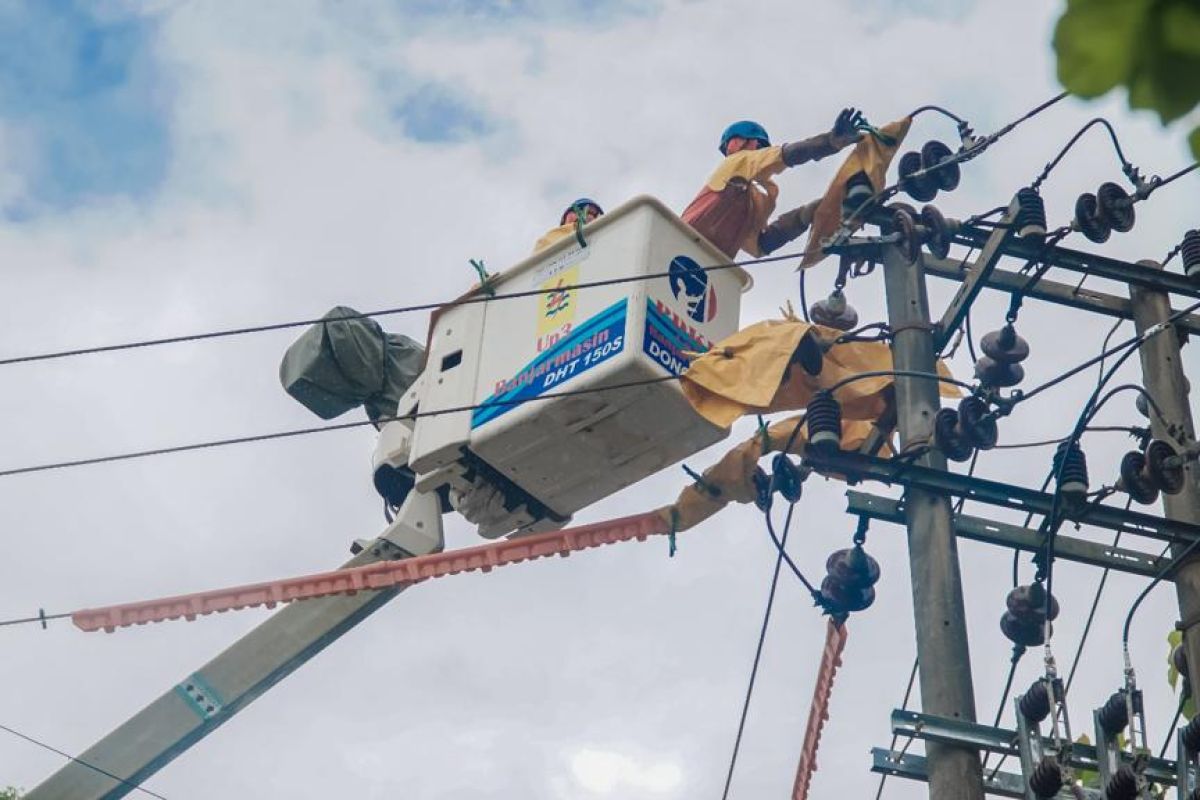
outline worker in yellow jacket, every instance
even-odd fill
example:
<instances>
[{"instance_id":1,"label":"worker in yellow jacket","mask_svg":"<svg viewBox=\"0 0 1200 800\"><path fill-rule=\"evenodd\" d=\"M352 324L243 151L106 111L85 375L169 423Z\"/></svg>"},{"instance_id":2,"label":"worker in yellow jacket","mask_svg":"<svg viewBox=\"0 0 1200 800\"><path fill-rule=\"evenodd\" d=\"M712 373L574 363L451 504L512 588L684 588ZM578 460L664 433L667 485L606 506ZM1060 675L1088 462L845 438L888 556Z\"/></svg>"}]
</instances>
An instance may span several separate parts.
<instances>
[{"instance_id":1,"label":"worker in yellow jacket","mask_svg":"<svg viewBox=\"0 0 1200 800\"><path fill-rule=\"evenodd\" d=\"M590 223L605 213L596 201L586 197L582 197L571 203L563 212L560 218L560 224L546 232L535 244L534 253L541 251L555 242L574 233L576 224L581 214L584 224Z\"/></svg>"},{"instance_id":2,"label":"worker in yellow jacket","mask_svg":"<svg viewBox=\"0 0 1200 800\"><path fill-rule=\"evenodd\" d=\"M787 168L829 156L858 141L861 135L857 126L863 118L857 109L848 108L839 113L832 130L807 139L772 147L766 130L756 122L745 120L731 124L722 135L719 150L725 157L696 197L682 214L683 219L732 259L742 249L756 257L770 253L801 235L810 225L819 200L808 203L784 214L768 224L775 207L779 189L772 177Z\"/></svg>"}]
</instances>

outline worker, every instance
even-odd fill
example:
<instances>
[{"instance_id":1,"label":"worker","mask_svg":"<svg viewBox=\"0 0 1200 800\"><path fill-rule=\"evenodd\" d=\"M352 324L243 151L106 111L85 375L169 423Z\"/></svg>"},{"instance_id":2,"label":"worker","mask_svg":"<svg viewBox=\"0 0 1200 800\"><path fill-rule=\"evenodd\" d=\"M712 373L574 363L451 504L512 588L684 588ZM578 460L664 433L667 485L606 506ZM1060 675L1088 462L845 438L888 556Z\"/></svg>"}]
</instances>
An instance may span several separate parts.
<instances>
[{"instance_id":1,"label":"worker","mask_svg":"<svg viewBox=\"0 0 1200 800\"><path fill-rule=\"evenodd\" d=\"M682 218L729 257L734 258L741 249L756 257L768 254L801 235L809 226L820 200L813 201L783 214L768 225L780 189L771 177L788 168L831 155L860 140L862 115L856 108L846 108L838 115L831 130L808 139L772 147L767 131L757 122L746 120L733 123L723 133L719 147L724 159L695 198L682 214Z\"/></svg>"},{"instance_id":2,"label":"worker","mask_svg":"<svg viewBox=\"0 0 1200 800\"><path fill-rule=\"evenodd\" d=\"M559 225L546 232L535 244L534 253L541 251L555 242L574 233L578 221L582 217L583 224L588 224L603 215L604 211L596 201L586 197L582 197L572 202L562 213Z\"/></svg>"}]
</instances>

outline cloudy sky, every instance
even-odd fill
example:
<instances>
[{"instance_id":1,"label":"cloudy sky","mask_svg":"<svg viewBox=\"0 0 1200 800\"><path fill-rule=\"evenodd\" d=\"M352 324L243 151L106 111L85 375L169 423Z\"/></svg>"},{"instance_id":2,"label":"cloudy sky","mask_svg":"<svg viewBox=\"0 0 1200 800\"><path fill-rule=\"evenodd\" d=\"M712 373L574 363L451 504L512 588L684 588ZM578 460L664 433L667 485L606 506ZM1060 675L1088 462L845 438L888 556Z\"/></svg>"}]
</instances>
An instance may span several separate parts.
<instances>
[{"instance_id":1,"label":"cloudy sky","mask_svg":"<svg viewBox=\"0 0 1200 800\"><path fill-rule=\"evenodd\" d=\"M731 119L757 118L779 142L824 131L842 106L857 105L879 124L927 103L943 104L989 132L1057 92L1049 40L1061 3L873 0L747 3L615 0L572 5L539 0L0 3L0 357L320 315L336 303L368 309L449 299L472 282L471 258L497 269L519 261L572 197L586 193L611 207L646 192L681 210L715 164L718 133ZM407 592L145 784L164 797L692 798L720 796L774 560L759 514L739 506L681 537L674 560L662 540L431 583ZM368 476L373 434L365 429L0 480L0 618L26 616L323 570L342 562L351 539L378 534L384 522ZM285 332L0 368L0 469L312 425L316 420L280 390L276 365L295 332ZM257 610L106 634L83 634L67 623L0 628L0 723L76 754L266 618ZM885 745L914 653L907 561L900 527L875 524L867 547L884 565L877 606L854 618L812 796L873 797L868 749ZM825 624L795 580L782 581L731 797L783 797L793 778ZM1187 163L1182 134L1111 101L1060 103L965 167L961 189L937 201L947 215L964 216L1006 203L1093 114L1112 118L1128 156L1148 173L1168 173ZM961 547L979 715L991 721L1005 677L1009 647L996 625L1009 587L1009 552L965 541ZM1019 326L1032 345L1028 387L1097 352L1108 322L1028 301ZM1119 626L1142 581L1112 577L1073 694L1077 727L1120 682ZM1104 252L1129 259L1162 257L1198 219L1194 175L1138 206L1138 228L1111 240ZM1134 657L1147 693L1152 745L1161 743L1175 703L1164 678L1165 636L1176 615L1172 590L1159 588L1133 623ZM838 482L808 485L791 550L812 575L853 533ZM1121 176L1108 141L1091 131L1044 186L1051 225L1067 222L1075 195ZM1007 442L1064 435L1093 384L1087 374L1029 404L1001 426ZM1099 571L1063 563L1056 655L1071 662ZM578 514L580 523L651 509L670 500L687 479L674 467ZM30 788L62 765L62 758L0 731L0 781ZM741 319L765 319L797 291L790 264L757 266ZM1034 483L1050 465L1045 449L989 453L979 474ZM1095 484L1112 481L1127 440L1099 432L1084 438ZM832 160L782 175L781 207L821 192L836 166ZM879 275L849 287L864 322L883 318ZM1007 298L985 297L975 315L977 334L1000 326ZM911 140L955 139L951 124L927 114L914 124ZM386 318L386 328L424 339L425 316ZM447 519L448 546L478 543L463 520ZM1101 421L1139 424L1129 401L1113 402ZM885 798L923 797L924 787L893 780ZM1041 667L1027 655L1015 683L1027 686ZM932 281L933 307L941 309L955 287ZM828 266L811 275L814 294L832 282ZM688 460L697 469L716 459L721 447Z\"/></svg>"}]
</instances>

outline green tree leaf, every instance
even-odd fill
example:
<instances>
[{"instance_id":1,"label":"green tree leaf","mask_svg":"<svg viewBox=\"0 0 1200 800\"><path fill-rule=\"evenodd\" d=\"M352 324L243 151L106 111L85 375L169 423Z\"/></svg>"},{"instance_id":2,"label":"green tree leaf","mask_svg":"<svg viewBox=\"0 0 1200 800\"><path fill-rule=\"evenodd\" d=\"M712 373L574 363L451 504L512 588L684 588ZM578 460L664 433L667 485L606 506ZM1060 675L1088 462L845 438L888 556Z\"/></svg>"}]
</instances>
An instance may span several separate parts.
<instances>
[{"instance_id":1,"label":"green tree leaf","mask_svg":"<svg viewBox=\"0 0 1200 800\"><path fill-rule=\"evenodd\" d=\"M1192 130L1189 136L1189 143L1193 157L1200 161L1200 126L1198 126Z\"/></svg>"},{"instance_id":2,"label":"green tree leaf","mask_svg":"<svg viewBox=\"0 0 1200 800\"><path fill-rule=\"evenodd\" d=\"M1182 632L1176 629L1172 629L1167 636L1168 649L1166 661L1168 666L1167 675L1167 679L1169 684L1173 690L1177 690L1177 685L1179 677L1179 673L1174 664L1172 656L1175 647L1179 646L1182 642Z\"/></svg>"},{"instance_id":3,"label":"green tree leaf","mask_svg":"<svg viewBox=\"0 0 1200 800\"><path fill-rule=\"evenodd\" d=\"M1147 0L1069 0L1067 9L1056 26L1053 42L1058 58L1058 78L1066 89L1082 97L1097 97L1127 81L1133 71L1151 3Z\"/></svg>"},{"instance_id":4,"label":"green tree leaf","mask_svg":"<svg viewBox=\"0 0 1200 800\"><path fill-rule=\"evenodd\" d=\"M1200 56L1200 5L1177 2L1166 7L1162 13L1163 44L1172 51L1185 55ZM1188 76L1179 76L1186 80Z\"/></svg>"}]
</instances>

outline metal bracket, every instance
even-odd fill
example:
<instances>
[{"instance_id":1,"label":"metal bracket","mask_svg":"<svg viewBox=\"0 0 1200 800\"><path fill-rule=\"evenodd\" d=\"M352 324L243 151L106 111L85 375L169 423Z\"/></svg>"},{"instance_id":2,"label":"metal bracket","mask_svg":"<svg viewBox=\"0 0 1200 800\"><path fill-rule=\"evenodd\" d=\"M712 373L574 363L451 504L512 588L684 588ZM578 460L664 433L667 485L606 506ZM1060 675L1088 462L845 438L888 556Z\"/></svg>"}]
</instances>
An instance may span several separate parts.
<instances>
[{"instance_id":1,"label":"metal bracket","mask_svg":"<svg viewBox=\"0 0 1200 800\"><path fill-rule=\"evenodd\" d=\"M1009 226L1015 220L1018 208L1017 201L1014 196L998 227L988 236L979 256L964 279L957 293L943 315L934 336L934 349L937 354L942 352L962 323L975 299L987 283L1006 246L1013 238L1013 228Z\"/></svg>"},{"instance_id":2,"label":"metal bracket","mask_svg":"<svg viewBox=\"0 0 1200 800\"><path fill-rule=\"evenodd\" d=\"M1092 253L1078 251L1054 245L1039 244L1015 237L1003 246L1003 254L1023 260L1037 259L1054 267L1150 289L1184 296L1200 300L1200 285L1195 284L1182 274L1148 267ZM989 232L977 227L963 226L953 239L962 246L983 247L990 236Z\"/></svg>"},{"instance_id":3,"label":"metal bracket","mask_svg":"<svg viewBox=\"0 0 1200 800\"><path fill-rule=\"evenodd\" d=\"M1053 495L1032 489L928 467L850 452L838 451L824 453L809 449L803 459L808 466L820 472L844 475L849 485L867 479L880 481L887 484L902 483L906 486L1045 516L1051 513ZM1200 525L1097 504L1091 504L1066 512L1066 519L1131 535L1184 545L1200 539Z\"/></svg>"},{"instance_id":4,"label":"metal bracket","mask_svg":"<svg viewBox=\"0 0 1200 800\"><path fill-rule=\"evenodd\" d=\"M1055 540L1055 554L1057 558L1148 577L1156 576L1171 559L1165 557L1161 558L1141 552L1064 536L1060 533ZM953 520L956 534L962 538L1034 553L1044 545L1043 537L1037 530L958 513ZM848 500L847 513L902 525L906 519L902 501L861 492L850 490L845 493Z\"/></svg>"},{"instance_id":5,"label":"metal bracket","mask_svg":"<svg viewBox=\"0 0 1200 800\"><path fill-rule=\"evenodd\" d=\"M962 747L969 747L1009 756L1019 755L1020 731L992 727L982 724L924 714L897 708L891 715L892 732L898 736L937 742ZM1150 757L1145 773L1147 778L1162 785L1172 785L1176 780L1176 765L1174 761ZM1074 742L1068 761L1069 766L1078 770L1097 771L1096 747ZM1048 739L1042 739L1042 743L1049 743Z\"/></svg>"}]
</instances>

